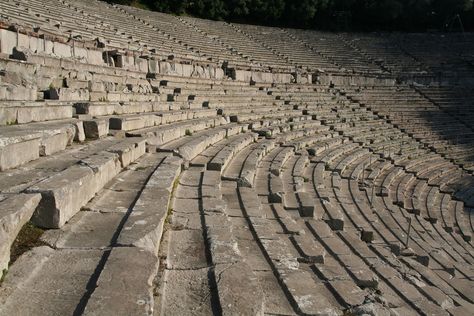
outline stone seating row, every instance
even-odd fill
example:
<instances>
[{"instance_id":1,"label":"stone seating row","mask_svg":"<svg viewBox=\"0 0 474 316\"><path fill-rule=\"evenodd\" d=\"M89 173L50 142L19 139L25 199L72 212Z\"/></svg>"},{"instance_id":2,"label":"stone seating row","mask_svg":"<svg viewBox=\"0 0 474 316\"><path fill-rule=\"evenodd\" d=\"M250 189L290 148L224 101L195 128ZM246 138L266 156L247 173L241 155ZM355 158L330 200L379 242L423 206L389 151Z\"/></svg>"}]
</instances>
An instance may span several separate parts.
<instances>
[{"instance_id":1,"label":"stone seating row","mask_svg":"<svg viewBox=\"0 0 474 316\"><path fill-rule=\"evenodd\" d=\"M260 229L260 230L263 228L259 228L262 226L256 226L255 230L256 229ZM282 245L281 242L282 241L276 243L279 244L281 248ZM265 249L267 249L267 246L265 245L264 244ZM292 228L291 231L291 232L295 232L294 231ZM329 248L331 249L336 249L333 247ZM268 247L271 247L269 244ZM320 259L316 259L314 260L318 260ZM270 248L268 248L268 249L272 249ZM258 231L257 234L259 233ZM261 235L264 236L266 235ZM320 231L319 229L318 231ZM335 250L331 250L333 251ZM256 220L256 222L257 222L257 221ZM267 225L268 225L268 224L267 223ZM263 230L262 231L263 233ZM295 233L293 233L293 234L294 234ZM297 234L298 236L298 233ZM286 249L286 248L285 247L285 249ZM288 252L287 251L287 253L288 253ZM275 254L276 254L276 253L275 252ZM271 256L271 255L270 254L270 256ZM280 260L281 260L281 259L280 258ZM325 261L326 263L326 260ZM299 269L298 268L298 270L299 270ZM339 273L339 275L340 275L340 274Z\"/></svg>"},{"instance_id":2,"label":"stone seating row","mask_svg":"<svg viewBox=\"0 0 474 316\"><path fill-rule=\"evenodd\" d=\"M382 104L378 104L376 100L395 90L386 88L379 90L366 90L364 95L360 92L351 93L358 102L366 100L368 96L376 99L370 99L371 109L375 109L377 114L388 118L390 123L393 123L411 136L433 148L433 150L449 157L453 150L460 152L467 150L461 147L463 142L472 143L472 131L457 119L450 114L445 112L428 100L420 100L424 105L425 111L429 114L424 114L423 106L412 106L409 113L406 111L407 107L398 101L394 100L392 106L388 107ZM462 165L466 165L466 170L470 170L470 166L466 161L470 159L467 151L464 155L457 156L456 162ZM400 91L396 92L400 95L413 96L419 99L419 94L414 90L410 91L405 89L403 95ZM432 124L436 124L436 132L433 134ZM418 104L416 99L411 101Z\"/></svg>"},{"instance_id":3,"label":"stone seating row","mask_svg":"<svg viewBox=\"0 0 474 316\"><path fill-rule=\"evenodd\" d=\"M260 146L259 143L253 144L254 138L256 136L252 136L248 138L247 137L244 144L249 144L250 147L246 150L245 145L242 145L242 151L236 154L235 152L231 155L235 158L230 161L236 161L238 166L240 160L241 168L243 168L238 170L243 170L249 174L250 174L252 170L255 170L255 175L252 181L250 178L249 182L258 181L259 179L259 174L258 170L261 163L263 157L267 155L274 155L274 158L271 162L269 166L270 170L275 169L274 173L281 173L283 170L283 176L285 172L286 168L284 167L285 163L289 161L287 153L292 153L294 149L293 147L279 147L281 146L274 147L275 143L273 139L263 140L262 142L263 146ZM322 257L322 253L319 249L324 249L327 253L331 254L331 257L324 260L326 261L328 266L340 265L345 260L340 259L336 259L341 261L334 261L334 249L340 249L333 245L337 244L339 239L324 240L320 246L315 249L309 246L304 243L310 241L303 241L307 238L296 238L298 247L297 245L295 249L289 252L294 254L293 258L302 257L304 261L309 262L318 263L313 270L299 269L298 272L294 272L294 277L293 281L299 279L299 276L305 275L309 277L315 273L314 271L323 271L321 272L317 272L316 276L322 280L331 280L331 275L326 272L324 265L320 265L320 261ZM201 119L202 123L202 128L211 127L209 131L203 131L202 135L207 135L208 132L212 134L220 135L222 136L212 140L209 144L207 141L208 137L201 139L201 133L202 132L196 132L194 129L186 134L186 132L180 137L166 139L163 143L155 145L159 148L162 147L165 149L179 148L188 143L191 143L195 140L200 140L197 142L202 143L203 141L212 146L205 148L207 146L200 147L200 151L205 152L210 148L218 146L219 142L224 142L228 146L234 146L232 140L234 139L240 139L240 135L230 136L226 139L224 135L219 131L219 127L216 128L214 124L216 123L215 119L206 119ZM352 269L348 266L347 268L343 268L342 272L345 271L349 274L342 273L338 273L345 276L344 281L344 288L341 284L339 287L338 283L331 283L331 292L322 292L326 293L319 298L327 302L328 300L332 302L330 306L337 306L334 308L339 308L338 305L342 301L344 306L349 306L353 304L353 297L346 295L343 289L348 287L353 288L358 291L362 290L357 286L359 285L354 285L354 277L349 271ZM291 249L291 245L293 239L290 239L290 243L284 241L287 239L278 238L279 241L264 241L263 247L271 261L274 266L274 268L278 275L283 275L283 271L288 271L275 259L277 255L275 250L277 246L282 247L286 249ZM349 196L345 194L343 195L337 192L333 192L329 199L336 201L336 199L345 207L345 211L339 213L339 229L335 220L332 224L332 227L337 229L335 230L340 230L347 226L347 229L354 226L348 224L353 221L357 223L355 219L348 220L343 217L344 212L348 212L348 204L342 201ZM283 216L280 221L282 224L281 228L283 232L290 233L295 236L302 236L301 232L301 228L296 223L298 222L293 220L287 216L285 218L283 210L279 213ZM250 220L256 232L258 237L259 237L262 232L263 235L260 236L265 236L265 231L268 233L272 231L272 227L277 227L268 223L268 220L260 220L251 216ZM341 168L345 163L350 164L354 161L359 159L360 157L357 150L351 151L352 147L348 145L347 151L354 154L353 159L349 159L345 160L343 156L338 154L333 156L339 158L334 158L335 168L339 170L339 168L346 170L346 168ZM303 131L292 131L290 130L283 133L279 136L283 136L278 140L283 144L301 138L301 141L305 141L305 138L311 135L305 136ZM329 177L324 176L326 166L323 164L319 164L323 167L321 168L322 174L321 179L325 179L323 183L327 184L327 188L334 187L342 187L343 180L335 176ZM239 187L240 194L246 194L245 197L241 198L242 201L247 204L253 201L254 205L258 205L259 204L254 202L258 201L258 196L254 195L250 198L254 189L248 189L244 187ZM246 214L255 214L256 217L258 213L258 206L245 205L244 205ZM177 123L171 124L177 128L183 129L187 126L196 126L194 122L187 122L185 123L190 123L187 125L183 124L186 122L178 122ZM424 293L417 302L425 305L419 305L424 307L431 306L425 299L426 295ZM264 155L259 158L255 162L253 157L255 154L259 157L258 154L254 153L255 150L259 150ZM315 135L318 136L318 133L324 133L328 131L327 129L315 128ZM322 214L316 210L312 215L317 217L322 215L322 218L330 219L330 217L326 217ZM219 252L219 248L212 248L216 259L220 256ZM97 292L97 297L102 299L102 300L106 298L106 295L102 295L102 290ZM307 203L303 203L297 207L304 210ZM188 157L192 165L193 158L195 157L194 153ZM310 282L309 284L308 290L313 289L315 284ZM218 238L223 238L223 235L215 235L214 240L218 240ZM227 169L232 169L233 167L232 162L231 164L227 163ZM305 195L300 193L306 193L303 191L297 194L298 197L304 197ZM224 254L229 254L228 250L224 250L227 248L223 248ZM223 172L224 178L229 171L225 170ZM303 218L310 214L302 212ZM397 282L392 280L387 282L385 280L383 281L389 284L393 284L390 282ZM154 127L151 129L164 128L162 125L157 127ZM104 273L103 277L106 277L106 274L109 268L106 269ZM211 226L209 226L209 234L213 233L212 232ZM300 122L304 125L308 121L304 120ZM450 267L440 259L439 259L446 267ZM352 210L350 213L351 215L358 210ZM362 281L356 281L359 282L370 282L368 281L363 281L367 279L361 279ZM282 159L277 158L281 152ZM322 187L318 187L318 191L322 191ZM366 231L369 231L369 227L366 225L363 227L367 227ZM289 263L294 262L299 262L292 259ZM286 281L283 281L284 284L288 284L284 282L289 282L291 278ZM151 257L148 262L154 262ZM226 125L228 124L224 124L222 128L227 128ZM308 308L302 305L300 305L301 308ZM240 178L233 178L234 180L238 180ZM387 235L386 239L391 240ZM241 137L246 137L246 132L243 136ZM341 160L336 163L336 159ZM118 250L114 253L118 255ZM105 293L107 291L103 285ZM239 142L234 144L241 144L239 140ZM323 194L323 200L326 198ZM330 206L336 209L336 206ZM341 222L345 224L342 227ZM372 280L371 276L370 278L366 280ZM407 299L407 296L401 296ZM214 233L219 234L216 230ZM315 127L319 127L317 123ZM365 154L368 152L364 151L363 153ZM140 241L137 245L141 245ZM92 304L90 308L94 308ZM128 135L132 135L133 131L132 132ZM199 154L199 151L194 152ZM329 158L333 155L328 155ZM260 209L264 208L261 205ZM115 250L112 250L113 255ZM361 283L355 283L356 284L363 284ZM169 146L171 148L165 148ZM207 189L206 192L210 192ZM167 203L161 203L165 205ZM261 228L265 226L267 228ZM264 237L262 240L266 240ZM211 246L212 244L212 238L211 240ZM298 255L299 252L302 255ZM101 283L103 284L102 280L99 284ZM299 287L298 290L302 290ZM205 208L208 209L207 205ZM227 143L228 139L230 141ZM286 159L283 159L285 157L286 155ZM211 221L211 218L208 220ZM331 223L329 220L328 223ZM341 144L343 144L341 140ZM239 259L235 259L238 261ZM243 192L248 191L245 193ZM352 217L356 218L355 216ZM207 224L207 217L206 222ZM325 223L322 224L326 225Z\"/></svg>"},{"instance_id":4,"label":"stone seating row","mask_svg":"<svg viewBox=\"0 0 474 316\"><path fill-rule=\"evenodd\" d=\"M337 194L339 191L336 191ZM334 187L334 186L333 185L333 187Z\"/></svg>"}]
</instances>

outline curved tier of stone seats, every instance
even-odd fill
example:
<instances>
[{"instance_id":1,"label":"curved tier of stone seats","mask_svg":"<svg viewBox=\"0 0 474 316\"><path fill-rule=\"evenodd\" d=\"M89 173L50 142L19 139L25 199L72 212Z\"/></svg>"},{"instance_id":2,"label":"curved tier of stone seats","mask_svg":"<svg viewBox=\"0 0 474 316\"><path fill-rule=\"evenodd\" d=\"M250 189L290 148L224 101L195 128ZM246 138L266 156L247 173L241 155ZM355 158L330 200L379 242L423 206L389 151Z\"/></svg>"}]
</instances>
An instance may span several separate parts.
<instances>
[{"instance_id":1,"label":"curved tier of stone seats","mask_svg":"<svg viewBox=\"0 0 474 316\"><path fill-rule=\"evenodd\" d=\"M176 311L200 307L204 310L237 311L261 312L314 313L330 310L336 312L363 304L371 289L377 288L396 310L401 312L430 310L440 312L446 308L469 308L473 298L463 292L467 282L451 283L452 275L469 277L471 272L462 265L472 260L472 246L465 244L470 231L460 202L454 203L453 220L463 238L456 239L458 231L446 232L433 221L425 222L425 216L415 217L408 249L401 246L407 235L406 210L394 205L397 201L383 202L393 194L370 194L364 183L366 178L391 192L400 171L409 172L393 165L390 156L376 151L379 133L362 136L370 126L354 108L336 105L336 116L330 121L321 121L301 110L289 110L285 119L269 119L259 115L250 116L235 124L211 112L200 118L172 121L157 126L132 128L125 134L129 136L142 136L149 149L164 153L150 153L137 160L137 166L116 175L89 203L83 201L84 208L59 230L48 231L43 238L48 244L54 242L57 252L69 252L68 256L75 257L88 242L94 245L86 257L100 266L100 273L93 278L95 287L71 296L70 303L61 305L63 312L73 307L86 313L100 311L117 297L128 297L116 308L133 312L160 308L164 311ZM14 264L5 281L9 293L5 298L5 312L15 308L15 297L29 293L26 288L15 289L15 275L34 260L40 259L61 265L61 258L49 248L37 248ZM156 168L145 167L150 176L142 179L142 190L131 192L121 190L127 177L141 171L141 159L153 164ZM132 264L138 264L137 277L127 276L129 287L117 289L106 280ZM178 303L184 292L199 293L208 286L210 290L204 305L193 298L181 307ZM155 306L149 279L162 275L160 306ZM83 225L114 234L87 239L79 236ZM417 272L430 286L429 290L413 279L403 280L401 267ZM426 201L431 191L427 185L427 175L416 181L425 183L413 197ZM245 291L230 294L225 289L238 280L245 280ZM149 202L156 206L156 191L164 199L159 213L148 213ZM183 277L202 278L204 272L206 284L198 283L191 287L179 281ZM355 129L343 130L346 113L354 113ZM52 272L44 265L32 279L39 283ZM163 271L157 269L157 251L168 257ZM377 173L362 175L382 160L388 164ZM277 134L261 133L262 124L279 129ZM102 151L104 141L116 142L109 138L92 141ZM189 169L181 173L178 184L171 188L181 169L181 164ZM100 250L105 240L112 241L111 250ZM182 251L197 250L187 259L181 259ZM94 219L94 209L111 219ZM147 303L139 305L131 303L139 297ZM38 305L33 302L22 308L26 310ZM82 275L93 275L93 270L85 270ZM168 224L164 220L167 213L172 214ZM389 177L390 166L398 171ZM378 117L369 117L379 127ZM51 299L36 293L37 299ZM311 304L299 300L304 295ZM160 248L161 237L167 246ZM444 305L434 298L441 298Z\"/></svg>"},{"instance_id":2,"label":"curved tier of stone seats","mask_svg":"<svg viewBox=\"0 0 474 316\"><path fill-rule=\"evenodd\" d=\"M407 75L433 75L433 70L448 73L445 65L437 67L433 52L422 48L446 42L436 35L337 34L226 23L174 16L95 1L41 1L11 0L1 2L0 57L0 254L0 315L105 314L293 315L398 314L470 315L474 310L473 280L474 182L471 170L472 134L470 95L462 96L462 88L397 84ZM469 78L462 53L451 59L443 52L440 57ZM459 40L448 52L472 48L470 41L448 33L446 37ZM30 245L21 244L32 226L41 236Z\"/></svg>"},{"instance_id":3,"label":"curved tier of stone seats","mask_svg":"<svg viewBox=\"0 0 474 316\"><path fill-rule=\"evenodd\" d=\"M359 52L358 49L353 47L344 41L343 37L342 37L337 34L332 34L312 31L292 30L287 30L287 32L296 38L300 38L305 45L324 58L334 64L344 69L350 69L359 73L382 73L383 69L378 65L364 55Z\"/></svg>"},{"instance_id":4,"label":"curved tier of stone seats","mask_svg":"<svg viewBox=\"0 0 474 316\"><path fill-rule=\"evenodd\" d=\"M346 94L353 100L362 104L367 104L369 109L378 115L385 118L390 122L407 133L411 137L422 142L432 150L445 156L461 166L467 170L471 170L470 163L472 155L471 148L473 132L471 128L467 126L456 117L452 116L451 112L447 112L434 104L416 91L409 88L404 89L380 87L378 88L363 90L356 90L344 89ZM395 97L393 91L397 91Z\"/></svg>"},{"instance_id":5,"label":"curved tier of stone seats","mask_svg":"<svg viewBox=\"0 0 474 316\"><path fill-rule=\"evenodd\" d=\"M73 56L82 57L82 46L101 47L107 51L106 63L116 65L146 66L146 57L161 60L178 60L187 64L195 62L202 64L225 65L242 69L262 69L266 72L277 69L281 72L293 72L296 66L317 71L334 71L347 74L355 73L388 74L396 75L434 78L437 72L453 78L452 68L462 75L470 76L469 56L463 53L473 48L468 36L460 37L454 34L429 35L421 34L357 34L355 38L349 34L332 34L315 31L306 31L206 21L187 17L183 18L124 6L110 5L100 1L41 1L9 0L2 3L2 19L8 24L14 24L22 30L44 36L60 39L68 44L55 47L58 55L71 55L70 43L77 41L81 47L74 48ZM132 51L144 58L124 54L124 50ZM432 51L436 51L443 46L443 54L433 55ZM403 66L394 65L394 56L399 60L398 64ZM97 11L102 20L96 21ZM444 59L441 67L438 58ZM38 45L30 47L35 52ZM454 40L458 45L451 45ZM102 62L99 55L97 61Z\"/></svg>"}]
</instances>

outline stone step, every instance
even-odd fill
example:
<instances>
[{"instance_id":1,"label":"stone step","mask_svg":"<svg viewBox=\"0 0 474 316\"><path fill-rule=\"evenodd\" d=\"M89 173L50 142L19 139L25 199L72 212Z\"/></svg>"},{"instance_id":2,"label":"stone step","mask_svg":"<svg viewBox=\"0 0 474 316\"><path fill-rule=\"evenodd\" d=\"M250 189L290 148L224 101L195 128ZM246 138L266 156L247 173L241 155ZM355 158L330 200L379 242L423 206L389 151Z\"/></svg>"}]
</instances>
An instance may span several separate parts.
<instances>
[{"instance_id":1,"label":"stone step","mask_svg":"<svg viewBox=\"0 0 474 316\"><path fill-rule=\"evenodd\" d=\"M147 144L153 146L160 146L171 141L176 140L182 137L193 133L194 132L201 131L207 128L223 125L228 123L221 116L216 118L208 118L189 120L181 122L142 129L126 132L127 136L132 137L145 137L147 140Z\"/></svg>"},{"instance_id":2,"label":"stone step","mask_svg":"<svg viewBox=\"0 0 474 316\"><path fill-rule=\"evenodd\" d=\"M65 121L38 123L23 125L6 126L0 127L0 171L11 169L37 159L41 156L46 156L51 155L64 149L69 145L71 145L74 140L83 141L85 138L83 122L78 120Z\"/></svg>"},{"instance_id":3,"label":"stone step","mask_svg":"<svg viewBox=\"0 0 474 316\"><path fill-rule=\"evenodd\" d=\"M0 106L0 126L4 125L25 124L35 122L39 122L59 120L70 119L73 117L73 107L70 105L49 105L42 102L36 102L32 104L28 103L20 105Z\"/></svg>"},{"instance_id":4,"label":"stone step","mask_svg":"<svg viewBox=\"0 0 474 316\"><path fill-rule=\"evenodd\" d=\"M146 251L156 256L158 251L163 229L164 222L169 212L169 205L173 186L181 171L182 159L172 156L167 156L152 174L147 182L124 225L122 230L118 238L117 243L122 246L135 247Z\"/></svg>"},{"instance_id":5,"label":"stone step","mask_svg":"<svg viewBox=\"0 0 474 316\"><path fill-rule=\"evenodd\" d=\"M210 146L226 138L241 133L244 127L239 125L231 124L227 124L222 126L199 132L179 139L175 141L170 142L159 147L159 151L171 151L183 158L186 162L191 160Z\"/></svg>"},{"instance_id":6,"label":"stone step","mask_svg":"<svg viewBox=\"0 0 474 316\"><path fill-rule=\"evenodd\" d=\"M132 141L126 140L107 151L102 151L83 159L77 164L71 166L62 171L47 178L26 189L27 193L41 193L42 197L41 201L32 218L33 223L39 226L49 228L58 228L62 226L75 214L101 189L112 179L128 164L145 153L144 139L137 139Z\"/></svg>"}]
</instances>

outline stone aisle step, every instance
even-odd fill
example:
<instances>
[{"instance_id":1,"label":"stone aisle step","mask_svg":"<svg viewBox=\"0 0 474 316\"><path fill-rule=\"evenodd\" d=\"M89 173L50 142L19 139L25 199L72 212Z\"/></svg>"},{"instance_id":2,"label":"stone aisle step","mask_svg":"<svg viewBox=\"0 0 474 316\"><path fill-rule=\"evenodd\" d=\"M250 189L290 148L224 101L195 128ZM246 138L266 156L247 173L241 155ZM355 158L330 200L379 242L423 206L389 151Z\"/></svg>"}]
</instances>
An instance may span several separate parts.
<instances>
[{"instance_id":1,"label":"stone aisle step","mask_svg":"<svg viewBox=\"0 0 474 316\"><path fill-rule=\"evenodd\" d=\"M158 252L163 232L163 228L170 209L170 202L175 182L181 172L182 159L174 156L165 155L151 175L142 190L131 211L122 223L117 240L98 278L96 287L88 300L84 315L112 315L120 313L131 314L151 314L154 309L154 287L153 280L158 272L159 264Z\"/></svg>"},{"instance_id":2,"label":"stone aisle step","mask_svg":"<svg viewBox=\"0 0 474 316\"><path fill-rule=\"evenodd\" d=\"M208 315L218 311L218 304L216 304L216 294L211 282L213 278L213 271L209 262L200 208L200 190L199 186L201 182L203 167L191 167L181 174L172 203L171 215L169 225L163 237L164 244L161 250L163 265L159 275L161 282L158 292L157 302L161 306L155 310L155 315L182 315L187 314Z\"/></svg>"},{"instance_id":3,"label":"stone aisle step","mask_svg":"<svg viewBox=\"0 0 474 316\"><path fill-rule=\"evenodd\" d=\"M191 311L198 314L205 311L212 311L228 315L241 314L264 315L262 313L293 314L291 307L276 294L284 297L283 293L279 294L277 279L271 279L272 272L251 233L246 219L241 209L235 181L221 181L221 170L206 170L202 167L192 167L184 171L178 185L173 206L173 215L168 236L169 244L163 287L162 313L171 313L175 309L184 313ZM190 276L193 281L190 285L182 282L168 282L182 275ZM192 292L184 298L180 293L184 291ZM205 156L197 157L201 165ZM179 305L179 299L184 299L184 304ZM234 164L232 159L228 165ZM201 293L208 293L205 297Z\"/></svg>"}]
</instances>

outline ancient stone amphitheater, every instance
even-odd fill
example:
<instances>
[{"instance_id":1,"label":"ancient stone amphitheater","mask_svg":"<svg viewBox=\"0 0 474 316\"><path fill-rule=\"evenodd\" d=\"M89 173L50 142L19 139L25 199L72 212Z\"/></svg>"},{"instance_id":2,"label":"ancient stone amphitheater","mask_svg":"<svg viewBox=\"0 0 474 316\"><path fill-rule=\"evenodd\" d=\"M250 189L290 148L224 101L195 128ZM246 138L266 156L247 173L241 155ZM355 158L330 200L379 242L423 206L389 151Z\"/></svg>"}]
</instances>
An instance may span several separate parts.
<instances>
[{"instance_id":1,"label":"ancient stone amphitheater","mask_svg":"<svg viewBox=\"0 0 474 316\"><path fill-rule=\"evenodd\" d=\"M333 315L474 315L474 246L471 239L474 225L474 34L339 34L234 24L167 15L90 0L0 0L0 270L3 275L0 287L0 315Z\"/></svg>"}]
</instances>

